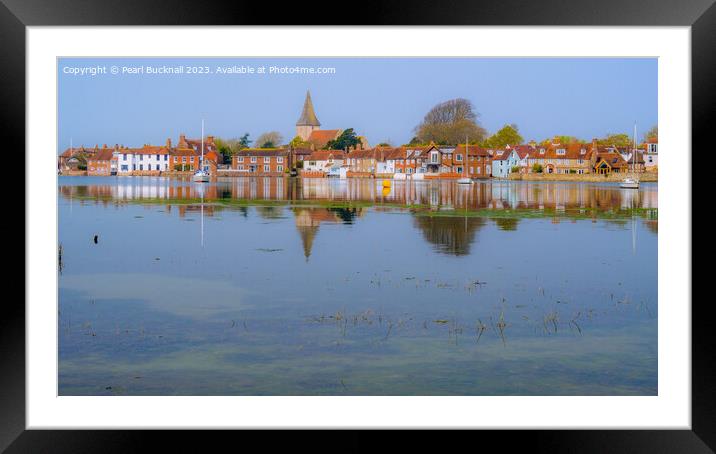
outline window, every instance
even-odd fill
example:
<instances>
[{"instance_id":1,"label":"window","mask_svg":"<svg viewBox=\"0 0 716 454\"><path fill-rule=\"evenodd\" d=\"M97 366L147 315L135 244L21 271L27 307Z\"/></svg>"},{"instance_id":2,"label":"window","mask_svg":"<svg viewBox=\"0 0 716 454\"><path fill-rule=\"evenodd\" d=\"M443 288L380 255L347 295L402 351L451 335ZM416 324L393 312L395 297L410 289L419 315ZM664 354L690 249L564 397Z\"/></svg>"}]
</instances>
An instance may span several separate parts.
<instances>
[{"instance_id":1,"label":"window","mask_svg":"<svg viewBox=\"0 0 716 454\"><path fill-rule=\"evenodd\" d=\"M160 155L156 155L156 160L159 161L160 161L161 157Z\"/></svg>"},{"instance_id":2,"label":"window","mask_svg":"<svg viewBox=\"0 0 716 454\"><path fill-rule=\"evenodd\" d=\"M557 156L558 155L564 155L566 154L566 150L562 148L558 149L556 151Z\"/></svg>"},{"instance_id":3,"label":"window","mask_svg":"<svg viewBox=\"0 0 716 454\"><path fill-rule=\"evenodd\" d=\"M457 173L462 173L463 171L463 167L459 166L458 168L457 166Z\"/></svg>"},{"instance_id":4,"label":"window","mask_svg":"<svg viewBox=\"0 0 716 454\"><path fill-rule=\"evenodd\" d=\"M140 171L143 170L143 164L141 164L140 163L139 168Z\"/></svg>"},{"instance_id":5,"label":"window","mask_svg":"<svg viewBox=\"0 0 716 454\"><path fill-rule=\"evenodd\" d=\"M186 160L186 156L183 156L182 159L182 163L186 163L187 162Z\"/></svg>"},{"instance_id":6,"label":"window","mask_svg":"<svg viewBox=\"0 0 716 454\"><path fill-rule=\"evenodd\" d=\"M159 171L160 170L160 166L158 163L156 166L156 170Z\"/></svg>"},{"instance_id":7,"label":"window","mask_svg":"<svg viewBox=\"0 0 716 454\"><path fill-rule=\"evenodd\" d=\"M132 164L132 170L136 170L136 164Z\"/></svg>"},{"instance_id":8,"label":"window","mask_svg":"<svg viewBox=\"0 0 716 454\"><path fill-rule=\"evenodd\" d=\"M277 163L283 163L283 157L277 157Z\"/></svg>"},{"instance_id":9,"label":"window","mask_svg":"<svg viewBox=\"0 0 716 454\"><path fill-rule=\"evenodd\" d=\"M140 155L140 160L143 161L144 157L144 155Z\"/></svg>"},{"instance_id":10,"label":"window","mask_svg":"<svg viewBox=\"0 0 716 454\"><path fill-rule=\"evenodd\" d=\"M277 171L279 172L283 172L283 167L282 165L278 165L277 167Z\"/></svg>"},{"instance_id":11,"label":"window","mask_svg":"<svg viewBox=\"0 0 716 454\"><path fill-rule=\"evenodd\" d=\"M435 152L431 154L431 162L434 163L438 163L438 154L439 153Z\"/></svg>"},{"instance_id":12,"label":"window","mask_svg":"<svg viewBox=\"0 0 716 454\"><path fill-rule=\"evenodd\" d=\"M168 159L168 155L165 154L164 157L164 161L167 161Z\"/></svg>"},{"instance_id":13,"label":"window","mask_svg":"<svg viewBox=\"0 0 716 454\"><path fill-rule=\"evenodd\" d=\"M127 160L127 154L123 154L122 156L124 157L121 159L126 160Z\"/></svg>"},{"instance_id":14,"label":"window","mask_svg":"<svg viewBox=\"0 0 716 454\"><path fill-rule=\"evenodd\" d=\"M270 172L270 166L268 165L264 165L264 172Z\"/></svg>"},{"instance_id":15,"label":"window","mask_svg":"<svg viewBox=\"0 0 716 454\"><path fill-rule=\"evenodd\" d=\"M121 171L128 171L128 165L121 165Z\"/></svg>"},{"instance_id":16,"label":"window","mask_svg":"<svg viewBox=\"0 0 716 454\"><path fill-rule=\"evenodd\" d=\"M238 170L244 170L244 166L242 165L238 165Z\"/></svg>"},{"instance_id":17,"label":"window","mask_svg":"<svg viewBox=\"0 0 716 454\"><path fill-rule=\"evenodd\" d=\"M251 163L255 163L257 162L257 158L256 156L252 156L250 159Z\"/></svg>"},{"instance_id":18,"label":"window","mask_svg":"<svg viewBox=\"0 0 716 454\"><path fill-rule=\"evenodd\" d=\"M265 157L264 158L264 163L270 163L271 158L267 156Z\"/></svg>"},{"instance_id":19,"label":"window","mask_svg":"<svg viewBox=\"0 0 716 454\"><path fill-rule=\"evenodd\" d=\"M479 167L477 167L477 172L475 173L480 174L481 172L481 168Z\"/></svg>"}]
</instances>

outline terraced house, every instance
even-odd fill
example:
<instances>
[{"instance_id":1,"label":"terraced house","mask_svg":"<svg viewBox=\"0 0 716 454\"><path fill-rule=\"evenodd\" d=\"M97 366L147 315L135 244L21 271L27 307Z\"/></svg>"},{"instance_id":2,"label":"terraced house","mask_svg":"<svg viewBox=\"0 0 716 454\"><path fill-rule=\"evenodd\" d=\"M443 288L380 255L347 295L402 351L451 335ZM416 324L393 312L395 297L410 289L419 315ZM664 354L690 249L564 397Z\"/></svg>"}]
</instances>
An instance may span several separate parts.
<instances>
[{"instance_id":1,"label":"terraced house","mask_svg":"<svg viewBox=\"0 0 716 454\"><path fill-rule=\"evenodd\" d=\"M284 176L291 169L292 165L291 153L289 149L251 149L247 148L239 151L232 156L232 169L239 173L254 176Z\"/></svg>"},{"instance_id":2,"label":"terraced house","mask_svg":"<svg viewBox=\"0 0 716 454\"><path fill-rule=\"evenodd\" d=\"M455 147L441 147L431 144L425 152L427 159L425 163L426 169L426 173L425 178L460 178L466 176L473 178L486 178L490 177L492 173L491 162L491 157L486 150L476 145L459 145Z\"/></svg>"},{"instance_id":3,"label":"terraced house","mask_svg":"<svg viewBox=\"0 0 716 454\"><path fill-rule=\"evenodd\" d=\"M87 174L94 176L109 176L117 173L117 158L116 154L118 154L119 147L113 148L108 148L106 144L100 150L100 151L87 159Z\"/></svg>"},{"instance_id":4,"label":"terraced house","mask_svg":"<svg viewBox=\"0 0 716 454\"><path fill-rule=\"evenodd\" d=\"M342 166L345 158L345 153L341 150L318 150L309 155L307 159L304 160L303 170L302 175L313 174L317 174L314 176L327 175L335 168Z\"/></svg>"},{"instance_id":5,"label":"terraced house","mask_svg":"<svg viewBox=\"0 0 716 454\"><path fill-rule=\"evenodd\" d=\"M581 174L592 173L595 154L598 150L595 138L592 143L574 142L563 144L557 136L549 144L537 146L535 150L528 158L528 170L531 172L536 164L542 166L542 172L550 174Z\"/></svg>"},{"instance_id":6,"label":"terraced house","mask_svg":"<svg viewBox=\"0 0 716 454\"><path fill-rule=\"evenodd\" d=\"M374 177L377 170L378 162L379 150L373 149L367 149L363 150L352 150L346 157L347 177Z\"/></svg>"},{"instance_id":7,"label":"terraced house","mask_svg":"<svg viewBox=\"0 0 716 454\"><path fill-rule=\"evenodd\" d=\"M117 175L159 175L170 168L170 156L174 155L169 145L165 146L154 146L146 144L140 148L120 148L117 152Z\"/></svg>"},{"instance_id":8,"label":"terraced house","mask_svg":"<svg viewBox=\"0 0 716 454\"><path fill-rule=\"evenodd\" d=\"M493 177L502 178L507 178L512 171L513 168L519 170L520 158L516 150L508 146L504 149L498 149L493 151L492 156L492 173Z\"/></svg>"}]
</instances>

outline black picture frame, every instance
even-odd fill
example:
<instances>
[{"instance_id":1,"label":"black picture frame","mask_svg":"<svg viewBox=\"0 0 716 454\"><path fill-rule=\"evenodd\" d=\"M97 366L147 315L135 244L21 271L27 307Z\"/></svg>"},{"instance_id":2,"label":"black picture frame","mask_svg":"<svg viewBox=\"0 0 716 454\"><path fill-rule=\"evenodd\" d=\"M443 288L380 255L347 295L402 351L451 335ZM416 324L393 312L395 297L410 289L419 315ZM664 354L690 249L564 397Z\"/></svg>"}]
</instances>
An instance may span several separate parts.
<instances>
[{"instance_id":1,"label":"black picture frame","mask_svg":"<svg viewBox=\"0 0 716 454\"><path fill-rule=\"evenodd\" d=\"M342 7L337 2L313 1L308 11L302 3L234 2L162 0L149 1L131 0L0 0L0 119L6 133L2 140L7 152L25 150L25 130L17 119L25 117L25 30L27 26L112 25L351 25L437 25L662 26L690 26L692 34L692 149L710 150L707 143L710 115L716 102L716 7L713 0L683 2L675 0L550 0L542 1L498 0L484 1L456 0L449 2L400 0L384 3L368 1ZM529 439L529 449L553 452L713 452L716 447L716 374L714 366L714 337L706 304L692 304L692 430L641 430L601 431L569 430L521 432ZM146 436L170 438L187 450L194 446L206 448L207 439L217 440L216 434L198 434L204 441L192 440L184 433L171 432L168 437L150 431L25 431L25 310L19 299L6 300L0 323L0 368L2 379L0 390L0 448L13 452L128 452L147 447ZM474 438L483 448L495 441L508 450L524 438L498 431L484 431ZM373 447L363 435L337 433L344 440L340 448L369 449ZM408 437L401 437L400 446L424 443L422 434L413 433ZM305 440L318 449L316 434L307 434ZM298 433L287 437L278 437L297 443ZM333 17L317 15L314 11L333 12ZM26 246L33 239L25 237Z\"/></svg>"}]
</instances>

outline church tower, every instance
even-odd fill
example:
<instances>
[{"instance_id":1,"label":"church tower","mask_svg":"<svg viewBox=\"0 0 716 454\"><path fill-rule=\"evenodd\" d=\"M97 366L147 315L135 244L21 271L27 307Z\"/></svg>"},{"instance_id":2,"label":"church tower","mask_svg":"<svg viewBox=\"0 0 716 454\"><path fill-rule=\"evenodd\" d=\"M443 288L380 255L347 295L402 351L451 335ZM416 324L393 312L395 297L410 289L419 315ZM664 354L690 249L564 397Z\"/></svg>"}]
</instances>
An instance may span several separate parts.
<instances>
[{"instance_id":1,"label":"church tower","mask_svg":"<svg viewBox=\"0 0 716 454\"><path fill-rule=\"evenodd\" d=\"M320 129L320 123L315 113L310 94L310 91L307 91L306 97L301 115L296 124L296 134L301 137L302 140L306 141L311 134L312 131Z\"/></svg>"}]
</instances>

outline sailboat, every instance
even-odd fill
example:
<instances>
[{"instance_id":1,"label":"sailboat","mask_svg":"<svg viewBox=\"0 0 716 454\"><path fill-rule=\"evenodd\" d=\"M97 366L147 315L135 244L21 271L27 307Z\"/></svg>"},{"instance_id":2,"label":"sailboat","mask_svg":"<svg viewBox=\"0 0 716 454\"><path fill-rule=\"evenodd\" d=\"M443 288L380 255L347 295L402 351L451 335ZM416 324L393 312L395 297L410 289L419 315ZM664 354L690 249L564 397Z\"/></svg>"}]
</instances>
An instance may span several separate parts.
<instances>
[{"instance_id":1,"label":"sailboat","mask_svg":"<svg viewBox=\"0 0 716 454\"><path fill-rule=\"evenodd\" d=\"M467 171L467 167L469 164L469 160L468 141L466 136L465 157L465 159L463 165L463 177L459 178L457 181L458 184L472 184L472 180L467 176L466 175Z\"/></svg>"},{"instance_id":2,"label":"sailboat","mask_svg":"<svg viewBox=\"0 0 716 454\"><path fill-rule=\"evenodd\" d=\"M624 179L620 184L620 188L633 189L639 189L639 180L636 175L635 168L635 158L637 153L636 138L636 124L635 122L634 129L633 147L632 154L632 174Z\"/></svg>"},{"instance_id":3,"label":"sailboat","mask_svg":"<svg viewBox=\"0 0 716 454\"><path fill-rule=\"evenodd\" d=\"M201 143L201 157L199 166L199 170L194 174L192 178L194 182L209 182L210 178L209 173L203 168L204 164L204 121L202 118Z\"/></svg>"}]
</instances>

